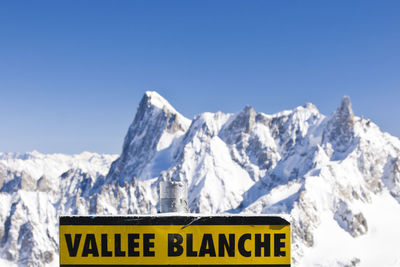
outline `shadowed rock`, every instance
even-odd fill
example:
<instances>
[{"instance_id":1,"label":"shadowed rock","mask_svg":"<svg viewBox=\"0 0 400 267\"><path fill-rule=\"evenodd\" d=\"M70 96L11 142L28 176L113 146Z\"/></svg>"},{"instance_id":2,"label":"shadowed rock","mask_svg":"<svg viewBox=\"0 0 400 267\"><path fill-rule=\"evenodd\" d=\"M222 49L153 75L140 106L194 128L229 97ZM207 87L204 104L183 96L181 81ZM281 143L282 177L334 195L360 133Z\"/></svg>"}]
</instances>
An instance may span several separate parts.
<instances>
[{"instance_id":1,"label":"shadowed rock","mask_svg":"<svg viewBox=\"0 0 400 267\"><path fill-rule=\"evenodd\" d=\"M327 123L327 127L325 135L326 140L324 141L331 143L334 149L339 152L344 152L348 149L352 142L354 137L354 116L350 99L348 96L344 96L339 107L333 114Z\"/></svg>"}]
</instances>

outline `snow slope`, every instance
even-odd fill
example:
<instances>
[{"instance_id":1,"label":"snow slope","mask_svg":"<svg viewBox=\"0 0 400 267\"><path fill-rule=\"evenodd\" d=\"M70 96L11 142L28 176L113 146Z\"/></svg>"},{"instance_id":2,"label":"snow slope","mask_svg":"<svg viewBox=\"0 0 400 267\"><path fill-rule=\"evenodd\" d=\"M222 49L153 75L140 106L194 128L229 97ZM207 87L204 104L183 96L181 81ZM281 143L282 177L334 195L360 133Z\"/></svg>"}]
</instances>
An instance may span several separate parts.
<instances>
[{"instance_id":1,"label":"snow slope","mask_svg":"<svg viewBox=\"0 0 400 267\"><path fill-rule=\"evenodd\" d=\"M46 264L53 266L58 266L58 215L62 213L66 196L71 203L74 196L63 194L64 189L60 190L62 182L60 175L68 171L78 173L85 177L90 177L94 180L106 174L112 161L116 159L117 155L103 155L86 152L76 155L66 155L58 154L46 155L35 151L26 153L0 153L0 240L1 244L0 253L2 259L0 265L5 267L7 263L23 266L42 266Z\"/></svg>"},{"instance_id":2,"label":"snow slope","mask_svg":"<svg viewBox=\"0 0 400 267\"><path fill-rule=\"evenodd\" d=\"M86 153L74 156L56 155L43 155L36 152L21 154L0 154L0 197L3 204L0 208L0 238L3 245L0 250L2 258L20 265L41 266L45 263L57 264L57 215L62 214L141 214L156 213L159 206L158 186L160 181L168 179L188 182L188 200L190 211L197 213L253 213L262 214L277 213L288 214L292 217L293 237L292 253L294 266L399 266L400 260L396 243L400 233L395 227L400 221L400 140L382 131L371 121L354 115L349 97L344 97L336 110L330 115L322 115L315 106L309 103L303 106L270 115L259 112L248 106L236 114L214 113L202 113L190 120L180 114L156 92L146 92L124 140L122 153L119 157Z\"/></svg>"}]
</instances>

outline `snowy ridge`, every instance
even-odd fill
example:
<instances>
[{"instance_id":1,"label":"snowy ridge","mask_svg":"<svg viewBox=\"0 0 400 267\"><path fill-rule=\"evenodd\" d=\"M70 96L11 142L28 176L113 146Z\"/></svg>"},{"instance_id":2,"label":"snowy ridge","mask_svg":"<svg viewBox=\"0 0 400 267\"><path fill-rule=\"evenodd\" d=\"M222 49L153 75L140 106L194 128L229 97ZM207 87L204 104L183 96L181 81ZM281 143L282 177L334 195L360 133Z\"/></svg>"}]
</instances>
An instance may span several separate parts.
<instances>
[{"instance_id":1,"label":"snowy ridge","mask_svg":"<svg viewBox=\"0 0 400 267\"><path fill-rule=\"evenodd\" d=\"M300 107L270 115L259 112L248 106L236 114L214 113L203 113L190 120L180 114L156 92L146 92L139 105L136 115L125 136L122 153L117 159L113 156L82 153L67 160L62 160L64 155L35 155L36 152L18 155L0 154L0 198L4 204L0 209L0 241L3 245L0 251L2 258L21 265L41 266L46 263L57 265L57 215L62 214L155 214L159 206L158 185L161 180L170 179L188 182L189 209L194 213L288 214L292 220L293 232L293 266L398 266L400 258L396 250L400 232L387 225L400 223L400 140L382 131L372 122L354 115L349 97L344 97L336 111L326 117L310 102ZM43 163L35 165L37 159Z\"/></svg>"},{"instance_id":2,"label":"snowy ridge","mask_svg":"<svg viewBox=\"0 0 400 267\"><path fill-rule=\"evenodd\" d=\"M35 151L26 153L0 153L0 243L1 241L0 254L2 258L1 265L5 266L15 264L19 266L42 266L47 265L58 266L58 216L71 205L79 203L75 212L81 211L84 200L73 195L69 195L64 192L66 187L63 183L61 174L74 173L84 178L90 177L93 181L106 174L112 161L116 159L117 155L107 155L85 152L75 155L51 154L44 154ZM79 194L86 189L81 183L80 190L73 192Z\"/></svg>"},{"instance_id":3,"label":"snowy ridge","mask_svg":"<svg viewBox=\"0 0 400 267\"><path fill-rule=\"evenodd\" d=\"M100 154L87 152L83 152L80 154L71 155L61 154L43 154L36 151L24 153L0 153L0 162L12 169L18 171L23 171L29 173L34 179L38 179L42 176L57 177L69 169L74 169L78 168L83 170L86 172L94 174L97 172L103 175L107 173L109 169L108 165L110 161L114 161L117 157L117 155Z\"/></svg>"}]
</instances>

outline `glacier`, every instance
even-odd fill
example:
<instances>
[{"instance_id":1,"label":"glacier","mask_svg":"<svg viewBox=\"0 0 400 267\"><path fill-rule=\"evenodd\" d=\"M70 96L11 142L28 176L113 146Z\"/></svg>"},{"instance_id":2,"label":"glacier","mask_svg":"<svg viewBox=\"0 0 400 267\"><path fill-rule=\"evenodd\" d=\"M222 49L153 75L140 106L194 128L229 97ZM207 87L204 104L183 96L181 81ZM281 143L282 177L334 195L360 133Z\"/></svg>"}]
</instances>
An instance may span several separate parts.
<instances>
[{"instance_id":1,"label":"glacier","mask_svg":"<svg viewBox=\"0 0 400 267\"><path fill-rule=\"evenodd\" d=\"M164 180L185 181L188 185L188 202L191 213L289 214L292 225L292 266L400 266L400 256L396 246L400 231L396 227L400 222L400 139L382 131L372 121L354 115L350 99L346 95L332 114L324 115L311 103L274 114L259 113L249 106L234 114L204 112L190 119L184 117L165 99L156 92L145 92L139 104L135 117L124 138L121 155L109 155L86 152L77 155L43 154L36 151L25 153L0 153L0 249L1 265L36 266L58 266L58 216L70 214L106 214L110 215L133 214L155 214L159 209L159 183Z\"/></svg>"}]
</instances>

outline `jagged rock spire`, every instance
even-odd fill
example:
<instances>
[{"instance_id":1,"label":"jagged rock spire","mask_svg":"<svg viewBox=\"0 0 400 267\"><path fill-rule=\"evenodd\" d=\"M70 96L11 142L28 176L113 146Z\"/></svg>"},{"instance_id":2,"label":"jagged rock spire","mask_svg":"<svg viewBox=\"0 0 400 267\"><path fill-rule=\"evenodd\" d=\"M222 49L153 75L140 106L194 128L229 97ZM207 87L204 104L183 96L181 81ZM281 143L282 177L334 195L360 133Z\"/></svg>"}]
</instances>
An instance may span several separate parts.
<instances>
[{"instance_id":1,"label":"jagged rock spire","mask_svg":"<svg viewBox=\"0 0 400 267\"><path fill-rule=\"evenodd\" d=\"M354 136L354 114L352 109L352 105L349 96L345 95L342 99L340 105L336 111L332 115L328 122L327 127L327 134L328 140L325 140L332 144L337 151L342 152L346 150L352 141Z\"/></svg>"},{"instance_id":2,"label":"jagged rock spire","mask_svg":"<svg viewBox=\"0 0 400 267\"><path fill-rule=\"evenodd\" d=\"M345 95L342 99L339 107L336 111L334 116L336 117L336 120L338 120L344 123L345 124L347 124L347 126L352 127L354 126L354 113L353 113L351 101L349 96Z\"/></svg>"},{"instance_id":3,"label":"jagged rock spire","mask_svg":"<svg viewBox=\"0 0 400 267\"><path fill-rule=\"evenodd\" d=\"M225 138L228 144L229 143L234 143L239 142L239 141L242 136L242 134L246 134L250 133L253 126L255 122L255 119L257 114L255 110L251 106L247 105L244 109L239 112L233 119L223 130L221 134L221 135L227 137Z\"/></svg>"}]
</instances>

